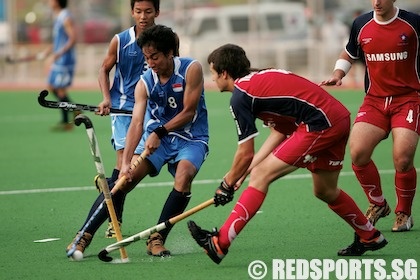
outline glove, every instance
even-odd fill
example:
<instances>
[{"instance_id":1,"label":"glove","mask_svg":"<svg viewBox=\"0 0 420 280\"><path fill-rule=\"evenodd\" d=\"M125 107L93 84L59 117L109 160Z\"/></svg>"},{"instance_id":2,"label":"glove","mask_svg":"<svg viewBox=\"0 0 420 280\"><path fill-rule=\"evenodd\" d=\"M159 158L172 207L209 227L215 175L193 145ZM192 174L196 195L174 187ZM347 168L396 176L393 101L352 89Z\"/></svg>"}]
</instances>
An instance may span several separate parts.
<instances>
[{"instance_id":1,"label":"glove","mask_svg":"<svg viewBox=\"0 0 420 280\"><path fill-rule=\"evenodd\" d=\"M216 189L214 197L214 202L216 207L220 205L224 206L226 204L232 201L234 196L234 189L226 184L227 183L223 180L220 184L220 186Z\"/></svg>"}]
</instances>

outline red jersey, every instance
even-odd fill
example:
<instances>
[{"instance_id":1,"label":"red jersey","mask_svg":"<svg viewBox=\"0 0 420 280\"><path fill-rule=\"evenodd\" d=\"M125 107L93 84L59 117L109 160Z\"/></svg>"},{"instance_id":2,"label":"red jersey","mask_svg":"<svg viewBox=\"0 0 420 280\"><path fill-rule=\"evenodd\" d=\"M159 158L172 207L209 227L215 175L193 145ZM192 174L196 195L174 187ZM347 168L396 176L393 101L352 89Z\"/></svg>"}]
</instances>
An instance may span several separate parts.
<instances>
[{"instance_id":1,"label":"red jersey","mask_svg":"<svg viewBox=\"0 0 420 280\"><path fill-rule=\"evenodd\" d=\"M235 119L238 131L239 142L243 141L256 136L258 132L255 123L256 118L260 119L277 130L286 134L291 134L300 125L305 125L307 131L321 131L330 128L343 119L348 117L350 113L340 102L319 86L304 78L287 71L278 69L270 69L252 73L235 81L235 87L230 102L232 114Z\"/></svg>"},{"instance_id":2,"label":"red jersey","mask_svg":"<svg viewBox=\"0 0 420 280\"><path fill-rule=\"evenodd\" d=\"M395 17L386 22L380 22L376 20L373 11L358 17L353 23L348 44L347 43L346 50L349 56L354 59L364 59L367 68L366 70L365 89L366 93L378 97L384 97L407 94L412 94L420 90L420 56L419 52L420 38L420 15L397 9Z\"/></svg>"}]
</instances>

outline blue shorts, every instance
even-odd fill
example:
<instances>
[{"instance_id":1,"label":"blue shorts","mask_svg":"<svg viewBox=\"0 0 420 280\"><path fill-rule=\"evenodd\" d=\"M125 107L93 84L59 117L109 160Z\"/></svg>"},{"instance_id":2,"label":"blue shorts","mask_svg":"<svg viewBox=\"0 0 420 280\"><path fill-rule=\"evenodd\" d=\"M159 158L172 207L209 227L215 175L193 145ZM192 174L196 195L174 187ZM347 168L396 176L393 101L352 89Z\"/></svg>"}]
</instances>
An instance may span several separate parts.
<instances>
[{"instance_id":1,"label":"blue shorts","mask_svg":"<svg viewBox=\"0 0 420 280\"><path fill-rule=\"evenodd\" d=\"M48 77L48 83L51 87L56 88L65 88L71 85L73 80L74 74L74 66L68 67L58 66L54 65L51 70Z\"/></svg>"},{"instance_id":2,"label":"blue shorts","mask_svg":"<svg viewBox=\"0 0 420 280\"><path fill-rule=\"evenodd\" d=\"M112 130L111 143L112 144L115 151L117 151L125 148L126 142L126 135L130 125L132 118L130 115L111 115L111 126Z\"/></svg>"},{"instance_id":3,"label":"blue shorts","mask_svg":"<svg viewBox=\"0 0 420 280\"><path fill-rule=\"evenodd\" d=\"M147 158L156 170L149 175L153 177L158 175L163 165L168 164L168 170L171 175L175 176L177 164L180 160L187 160L193 164L198 172L206 158L209 151L208 146L205 142L188 140L175 136L170 135L165 137L161 140L161 144L155 152L147 157ZM136 149L134 154L140 154L144 149L144 142L147 136L143 135L143 137Z\"/></svg>"}]
</instances>

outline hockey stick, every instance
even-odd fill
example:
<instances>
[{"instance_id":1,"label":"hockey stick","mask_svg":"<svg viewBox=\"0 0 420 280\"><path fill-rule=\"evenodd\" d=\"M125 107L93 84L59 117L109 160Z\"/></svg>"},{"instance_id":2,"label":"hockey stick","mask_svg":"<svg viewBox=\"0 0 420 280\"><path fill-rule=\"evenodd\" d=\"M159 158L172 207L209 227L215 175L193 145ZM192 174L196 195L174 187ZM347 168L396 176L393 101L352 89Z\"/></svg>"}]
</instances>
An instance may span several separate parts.
<instances>
[{"instance_id":1,"label":"hockey stick","mask_svg":"<svg viewBox=\"0 0 420 280\"><path fill-rule=\"evenodd\" d=\"M180 221L201 210L213 204L214 204L214 197L208 200L166 221L154 226L113 244L109 245L101 251L99 252L98 257L101 261L110 262L114 259L112 257L108 256L108 254L123 247L125 247L136 241L149 237L152 233L158 232L166 228L171 225L173 225Z\"/></svg>"},{"instance_id":2,"label":"hockey stick","mask_svg":"<svg viewBox=\"0 0 420 280\"><path fill-rule=\"evenodd\" d=\"M10 55L6 56L5 58L5 62L11 64L21 63L26 62L37 61L44 60L46 57L47 56L43 53L38 53L40 54L32 55L17 57L13 57Z\"/></svg>"},{"instance_id":3,"label":"hockey stick","mask_svg":"<svg viewBox=\"0 0 420 280\"><path fill-rule=\"evenodd\" d=\"M93 126L92 122L85 114L80 114L74 119L75 125L79 126L82 123L84 123L90 144L91 151L95 164L97 172L99 176L99 185L104 195L105 202L107 206L108 211L116 236L118 242L123 239L113 203L110 192L108 184L105 177L105 170L100 152L98 143ZM125 248L120 249L121 258L123 262L128 262L128 257Z\"/></svg>"},{"instance_id":4,"label":"hockey stick","mask_svg":"<svg viewBox=\"0 0 420 280\"><path fill-rule=\"evenodd\" d=\"M105 200L104 199L98 206L89 219L84 225L74 240L72 244L72 247L67 252L67 256L71 258L73 254L76 250L76 246L77 244L81 239L84 233L101 210L102 210L103 206ZM130 168L134 170L147 155L147 154L148 153L144 152L135 160L137 161L133 162ZM118 180L113 188L115 190L120 189L122 185L126 182L126 178L127 177L123 176Z\"/></svg>"},{"instance_id":5,"label":"hockey stick","mask_svg":"<svg viewBox=\"0 0 420 280\"><path fill-rule=\"evenodd\" d=\"M72 103L68 102L54 101L50 101L45 99L45 97L49 94L48 90L42 90L39 94L38 98L38 102L41 106L49 108L60 109L62 109L70 111L88 111L95 112L99 111L97 106L82 104ZM110 110L111 113L132 114L132 111L120 109L116 109L112 108Z\"/></svg>"}]
</instances>

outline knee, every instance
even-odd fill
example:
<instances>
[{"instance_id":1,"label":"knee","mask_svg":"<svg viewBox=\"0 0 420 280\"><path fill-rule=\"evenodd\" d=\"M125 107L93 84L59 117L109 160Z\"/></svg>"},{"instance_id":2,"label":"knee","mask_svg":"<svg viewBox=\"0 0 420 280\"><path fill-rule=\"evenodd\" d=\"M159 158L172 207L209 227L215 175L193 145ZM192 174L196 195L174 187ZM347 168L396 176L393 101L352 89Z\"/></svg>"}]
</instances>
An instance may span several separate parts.
<instances>
[{"instance_id":1,"label":"knee","mask_svg":"<svg viewBox=\"0 0 420 280\"><path fill-rule=\"evenodd\" d=\"M314 189L314 196L319 199L327 203L331 203L337 199L339 193L337 188L325 188L323 189Z\"/></svg>"},{"instance_id":2,"label":"knee","mask_svg":"<svg viewBox=\"0 0 420 280\"><path fill-rule=\"evenodd\" d=\"M396 159L394 159L394 166L396 171L399 172L406 172L412 168L413 166L413 160L408 157L400 157Z\"/></svg>"},{"instance_id":3,"label":"knee","mask_svg":"<svg viewBox=\"0 0 420 280\"><path fill-rule=\"evenodd\" d=\"M352 150L351 148L350 152L352 163L357 166L363 166L365 165L371 160L370 155L369 153L366 153L360 150L354 149Z\"/></svg>"}]
</instances>

